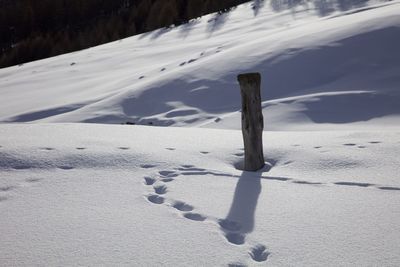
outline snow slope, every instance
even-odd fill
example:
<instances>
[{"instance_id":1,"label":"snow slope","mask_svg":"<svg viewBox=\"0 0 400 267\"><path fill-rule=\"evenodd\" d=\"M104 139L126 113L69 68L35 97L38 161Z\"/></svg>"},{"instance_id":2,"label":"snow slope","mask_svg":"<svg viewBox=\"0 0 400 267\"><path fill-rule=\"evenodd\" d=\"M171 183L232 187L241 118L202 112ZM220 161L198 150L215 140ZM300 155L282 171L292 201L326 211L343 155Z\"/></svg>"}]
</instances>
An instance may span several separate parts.
<instances>
[{"instance_id":1,"label":"snow slope","mask_svg":"<svg viewBox=\"0 0 400 267\"><path fill-rule=\"evenodd\" d=\"M118 126L70 124L17 124L0 126L0 203L1 221L0 263L4 266L202 266L245 266L321 266L397 266L400 262L400 229L399 132L265 132L265 152L271 169L253 173L238 171L234 166L242 157L241 132L234 130L190 129L136 126Z\"/></svg>"},{"instance_id":2,"label":"snow slope","mask_svg":"<svg viewBox=\"0 0 400 267\"><path fill-rule=\"evenodd\" d=\"M400 131L399 127L400 43L400 2L396 0L320 17L321 10L299 6L294 10L273 11L279 0L254 11L251 4L243 4L229 14L207 16L180 27L164 29L78 52L0 70L0 266L371 266L400 266ZM265 169L254 173L240 171L243 149L239 120L240 100L236 74L257 70L263 74L263 107L266 129L264 135ZM118 124L128 122L148 125L107 125L98 123Z\"/></svg>"},{"instance_id":3,"label":"snow slope","mask_svg":"<svg viewBox=\"0 0 400 267\"><path fill-rule=\"evenodd\" d=\"M0 121L5 122L77 122L124 123L128 121L140 124L187 126L204 126L214 128L239 128L237 117L240 101L236 75L243 72L259 71L263 75L262 94L267 130L304 130L341 128L348 129L364 129L399 125L400 107L399 103L400 65L400 6L398 0L358 10L318 17L314 9L303 10L299 6L296 14L288 10L276 13L268 6L262 7L256 17L250 3L242 5L229 14L207 16L176 28L164 29L78 52L10 68L0 70Z\"/></svg>"}]
</instances>

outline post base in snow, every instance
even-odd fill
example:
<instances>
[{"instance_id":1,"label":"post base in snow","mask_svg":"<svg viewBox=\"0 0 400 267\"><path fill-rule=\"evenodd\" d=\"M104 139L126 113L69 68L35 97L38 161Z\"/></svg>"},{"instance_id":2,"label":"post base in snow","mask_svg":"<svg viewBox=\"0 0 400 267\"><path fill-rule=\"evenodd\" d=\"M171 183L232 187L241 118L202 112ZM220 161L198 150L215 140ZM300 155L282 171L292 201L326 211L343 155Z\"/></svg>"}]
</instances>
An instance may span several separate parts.
<instances>
[{"instance_id":1,"label":"post base in snow","mask_svg":"<svg viewBox=\"0 0 400 267\"><path fill-rule=\"evenodd\" d=\"M264 167L265 161L264 162L262 135L264 126L263 116L261 106L261 96L260 92L261 76L259 73L247 73L238 75L238 80L241 88L242 106L242 132L243 136L245 153L244 170L247 171L257 171Z\"/></svg>"}]
</instances>

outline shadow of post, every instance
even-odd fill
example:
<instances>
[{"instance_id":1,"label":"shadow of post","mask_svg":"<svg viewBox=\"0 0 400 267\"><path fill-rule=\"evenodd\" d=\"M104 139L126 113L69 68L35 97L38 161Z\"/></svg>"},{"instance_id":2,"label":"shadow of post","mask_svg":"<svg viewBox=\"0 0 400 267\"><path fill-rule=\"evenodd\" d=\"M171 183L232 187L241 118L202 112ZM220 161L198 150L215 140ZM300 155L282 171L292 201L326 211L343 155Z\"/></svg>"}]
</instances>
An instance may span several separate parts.
<instances>
[{"instance_id":1,"label":"shadow of post","mask_svg":"<svg viewBox=\"0 0 400 267\"><path fill-rule=\"evenodd\" d=\"M254 228L255 220L255 213L258 201L259 196L261 192L261 181L262 171L253 173L244 171L241 175L237 183L234 195L230 209L224 221L227 222L233 222L237 225L237 229L240 233L245 234L252 232ZM229 228L222 225L220 225L224 228ZM234 229L225 229L228 230L236 230Z\"/></svg>"}]
</instances>

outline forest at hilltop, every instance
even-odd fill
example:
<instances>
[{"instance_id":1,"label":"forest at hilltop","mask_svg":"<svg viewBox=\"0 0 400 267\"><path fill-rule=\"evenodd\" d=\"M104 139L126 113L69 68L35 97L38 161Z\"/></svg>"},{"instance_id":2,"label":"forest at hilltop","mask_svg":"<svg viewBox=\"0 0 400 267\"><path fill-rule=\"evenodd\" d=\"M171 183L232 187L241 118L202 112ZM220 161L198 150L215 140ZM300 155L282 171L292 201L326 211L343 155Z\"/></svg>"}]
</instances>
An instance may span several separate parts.
<instances>
[{"instance_id":1,"label":"forest at hilltop","mask_svg":"<svg viewBox=\"0 0 400 267\"><path fill-rule=\"evenodd\" d=\"M117 0L12 0L0 0L0 68L6 67L83 49L159 28L182 24L191 19L214 12L225 12L237 5L250 0Z\"/></svg>"}]
</instances>

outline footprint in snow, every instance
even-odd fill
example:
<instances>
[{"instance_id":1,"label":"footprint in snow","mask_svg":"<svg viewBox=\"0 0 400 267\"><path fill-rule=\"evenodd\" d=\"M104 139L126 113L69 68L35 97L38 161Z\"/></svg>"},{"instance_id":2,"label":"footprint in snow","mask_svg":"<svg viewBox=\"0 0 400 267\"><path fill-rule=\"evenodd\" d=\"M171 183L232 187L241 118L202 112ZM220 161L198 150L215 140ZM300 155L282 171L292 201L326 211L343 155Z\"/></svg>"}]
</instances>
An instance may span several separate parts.
<instances>
[{"instance_id":1,"label":"footprint in snow","mask_svg":"<svg viewBox=\"0 0 400 267\"><path fill-rule=\"evenodd\" d=\"M85 150L87 148L83 147L76 147L77 150Z\"/></svg>"},{"instance_id":2,"label":"footprint in snow","mask_svg":"<svg viewBox=\"0 0 400 267\"><path fill-rule=\"evenodd\" d=\"M295 162L293 161L287 161L282 164L284 165L289 165Z\"/></svg>"},{"instance_id":3,"label":"footprint in snow","mask_svg":"<svg viewBox=\"0 0 400 267\"><path fill-rule=\"evenodd\" d=\"M118 149L123 150L128 150L131 148L127 147L118 147Z\"/></svg>"},{"instance_id":4,"label":"footprint in snow","mask_svg":"<svg viewBox=\"0 0 400 267\"><path fill-rule=\"evenodd\" d=\"M182 168L192 168L196 166L193 165L188 164L184 165L181 165Z\"/></svg>"},{"instance_id":5,"label":"footprint in snow","mask_svg":"<svg viewBox=\"0 0 400 267\"><path fill-rule=\"evenodd\" d=\"M163 177L167 177L171 178L172 177L176 177L180 175L174 171L159 171L159 175Z\"/></svg>"},{"instance_id":6,"label":"footprint in snow","mask_svg":"<svg viewBox=\"0 0 400 267\"><path fill-rule=\"evenodd\" d=\"M165 200L164 198L158 195L151 195L147 197L148 201L149 201L154 204L163 204Z\"/></svg>"},{"instance_id":7,"label":"footprint in snow","mask_svg":"<svg viewBox=\"0 0 400 267\"><path fill-rule=\"evenodd\" d=\"M206 217L198 213L195 213L189 212L184 214L184 217L190 220L197 221L205 221L206 219Z\"/></svg>"},{"instance_id":8,"label":"footprint in snow","mask_svg":"<svg viewBox=\"0 0 400 267\"><path fill-rule=\"evenodd\" d=\"M40 148L40 150L44 150L49 151L56 150L54 148L48 147L42 147L44 148Z\"/></svg>"},{"instance_id":9,"label":"footprint in snow","mask_svg":"<svg viewBox=\"0 0 400 267\"><path fill-rule=\"evenodd\" d=\"M168 183L174 181L174 179L172 178L164 178L160 180L163 182Z\"/></svg>"},{"instance_id":10,"label":"footprint in snow","mask_svg":"<svg viewBox=\"0 0 400 267\"><path fill-rule=\"evenodd\" d=\"M184 202L180 201L176 201L172 206L174 208L180 211L187 212L192 211L194 209L193 206L190 205Z\"/></svg>"},{"instance_id":11,"label":"footprint in snow","mask_svg":"<svg viewBox=\"0 0 400 267\"><path fill-rule=\"evenodd\" d=\"M37 178L27 178L25 181L29 183L36 183L42 180L43 179Z\"/></svg>"},{"instance_id":12,"label":"footprint in snow","mask_svg":"<svg viewBox=\"0 0 400 267\"><path fill-rule=\"evenodd\" d=\"M200 153L205 155L210 153L211 152L205 151L200 151Z\"/></svg>"},{"instance_id":13,"label":"footprint in snow","mask_svg":"<svg viewBox=\"0 0 400 267\"><path fill-rule=\"evenodd\" d=\"M249 253L249 254L254 261L258 262L262 262L267 260L270 254L267 250L267 248L263 245L257 245L251 249Z\"/></svg>"},{"instance_id":14,"label":"footprint in snow","mask_svg":"<svg viewBox=\"0 0 400 267\"><path fill-rule=\"evenodd\" d=\"M228 264L228 267L247 267L247 265L240 263L232 263Z\"/></svg>"},{"instance_id":15,"label":"footprint in snow","mask_svg":"<svg viewBox=\"0 0 400 267\"><path fill-rule=\"evenodd\" d=\"M157 185L159 186L155 186L153 187L156 194L161 195L166 194L167 192L167 187L164 185Z\"/></svg>"},{"instance_id":16,"label":"footprint in snow","mask_svg":"<svg viewBox=\"0 0 400 267\"><path fill-rule=\"evenodd\" d=\"M165 149L168 150L173 151L177 149L175 148L169 147Z\"/></svg>"},{"instance_id":17,"label":"footprint in snow","mask_svg":"<svg viewBox=\"0 0 400 267\"><path fill-rule=\"evenodd\" d=\"M57 168L64 170L71 170L75 168L71 166L65 166L67 165L63 166L58 166Z\"/></svg>"},{"instance_id":18,"label":"footprint in snow","mask_svg":"<svg viewBox=\"0 0 400 267\"><path fill-rule=\"evenodd\" d=\"M356 146L356 144L354 143L347 143L342 145L346 146Z\"/></svg>"},{"instance_id":19,"label":"footprint in snow","mask_svg":"<svg viewBox=\"0 0 400 267\"><path fill-rule=\"evenodd\" d=\"M226 233L225 236L228 242L235 245L243 245L245 242L245 235L238 233Z\"/></svg>"},{"instance_id":20,"label":"footprint in snow","mask_svg":"<svg viewBox=\"0 0 400 267\"><path fill-rule=\"evenodd\" d=\"M13 189L17 187L14 186L4 186L0 187L0 192L5 192L13 190Z\"/></svg>"},{"instance_id":21,"label":"footprint in snow","mask_svg":"<svg viewBox=\"0 0 400 267\"><path fill-rule=\"evenodd\" d=\"M144 169L148 169L156 167L156 165L150 164L143 164L139 166Z\"/></svg>"},{"instance_id":22,"label":"footprint in snow","mask_svg":"<svg viewBox=\"0 0 400 267\"><path fill-rule=\"evenodd\" d=\"M373 186L373 184L367 183L350 182L337 182L333 184L336 184L334 185L350 186L365 187Z\"/></svg>"},{"instance_id":23,"label":"footprint in snow","mask_svg":"<svg viewBox=\"0 0 400 267\"><path fill-rule=\"evenodd\" d=\"M148 177L144 177L144 181L145 185L153 185L156 181L154 178Z\"/></svg>"},{"instance_id":24,"label":"footprint in snow","mask_svg":"<svg viewBox=\"0 0 400 267\"><path fill-rule=\"evenodd\" d=\"M393 187L385 186L381 186L383 187L379 187L377 188L383 190L396 191L400 191L400 188L398 187Z\"/></svg>"},{"instance_id":25,"label":"footprint in snow","mask_svg":"<svg viewBox=\"0 0 400 267\"><path fill-rule=\"evenodd\" d=\"M239 231L241 228L242 227L241 224L235 221L230 220L226 219L220 219L218 222L218 223L223 230L234 231Z\"/></svg>"},{"instance_id":26,"label":"footprint in snow","mask_svg":"<svg viewBox=\"0 0 400 267\"><path fill-rule=\"evenodd\" d=\"M31 167L33 166L23 165L16 165L18 166L14 166L13 169L18 170L25 170L33 168Z\"/></svg>"},{"instance_id":27,"label":"footprint in snow","mask_svg":"<svg viewBox=\"0 0 400 267\"><path fill-rule=\"evenodd\" d=\"M301 180L295 180L297 181L293 181L291 182L297 184L310 185L321 185L324 183L317 182L313 182Z\"/></svg>"},{"instance_id":28,"label":"footprint in snow","mask_svg":"<svg viewBox=\"0 0 400 267\"><path fill-rule=\"evenodd\" d=\"M383 142L379 141L371 141L368 143L373 144L379 144Z\"/></svg>"}]
</instances>

